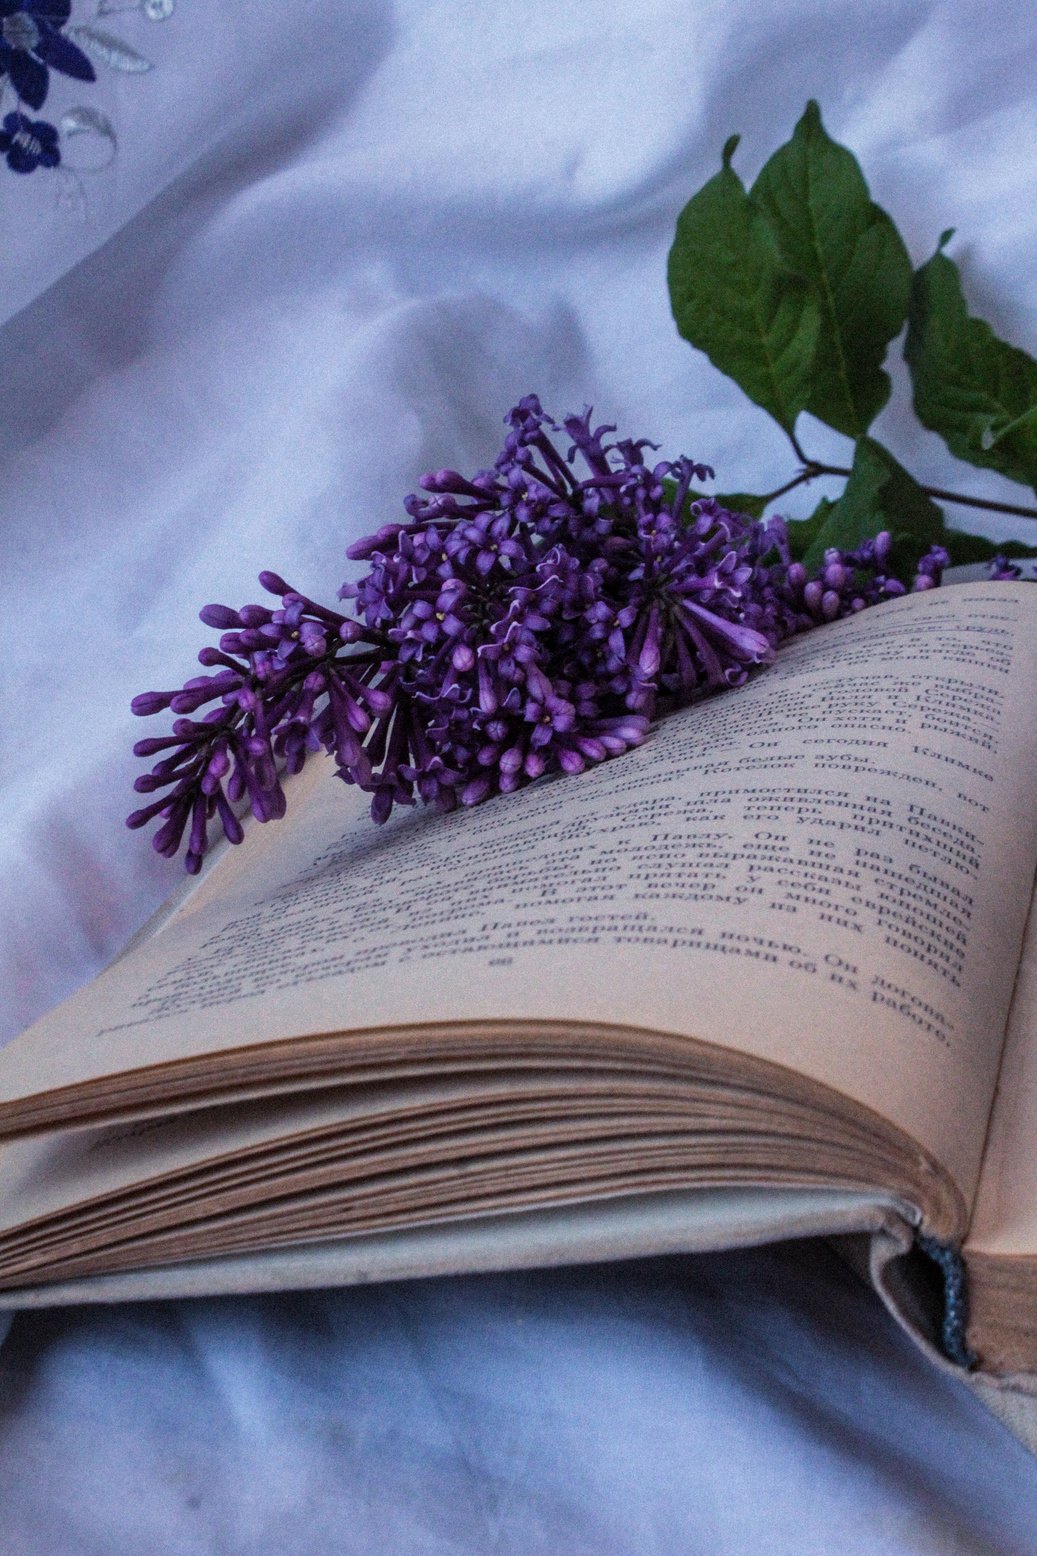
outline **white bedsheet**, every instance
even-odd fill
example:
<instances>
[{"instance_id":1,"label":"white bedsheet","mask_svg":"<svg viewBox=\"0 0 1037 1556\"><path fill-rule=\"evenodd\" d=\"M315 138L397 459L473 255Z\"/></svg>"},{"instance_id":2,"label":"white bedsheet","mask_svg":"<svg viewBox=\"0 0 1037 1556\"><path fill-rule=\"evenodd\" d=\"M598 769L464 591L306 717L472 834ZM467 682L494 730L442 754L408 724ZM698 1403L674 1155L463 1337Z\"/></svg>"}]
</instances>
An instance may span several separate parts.
<instances>
[{"instance_id":1,"label":"white bedsheet","mask_svg":"<svg viewBox=\"0 0 1037 1556\"><path fill-rule=\"evenodd\" d=\"M782 435L674 333L665 292L665 259L677 211L714 170L727 135L743 132L736 164L749 180L814 95L921 262L951 224L972 304L1004 334L1037 351L1035 172L1037 18L1030 0L554 0L532 5L448 0L183 0L161 25L130 9L99 21L154 62L150 73L103 72L95 96L119 135L112 165L81 182L0 172L0 595L5 603L0 756L0 988L7 1036L97 971L178 879L120 819L133 804L130 696L190 674L204 602L256 599L262 566L328 598L346 575L345 545L391 518L423 469L491 460L506 407L533 389L557 415L591 401L608 421L717 466L720 489L772 489L793 472ZM870 1553L1037 1552L1037 1468L963 1390L934 1377L828 1255L811 1247L621 1268L275 1299L19 1317L0 1357L0 1546L5 1552L307 1552ZM903 373L875 432L929 481L1026 501L1023 490L954 463L936 438L913 428ZM816 424L801 433L811 453L842 461L846 443ZM55 75L54 112L90 93ZM819 488L792 494L790 514L809 512ZM90 22L96 3L76 0L72 21Z\"/></svg>"}]
</instances>

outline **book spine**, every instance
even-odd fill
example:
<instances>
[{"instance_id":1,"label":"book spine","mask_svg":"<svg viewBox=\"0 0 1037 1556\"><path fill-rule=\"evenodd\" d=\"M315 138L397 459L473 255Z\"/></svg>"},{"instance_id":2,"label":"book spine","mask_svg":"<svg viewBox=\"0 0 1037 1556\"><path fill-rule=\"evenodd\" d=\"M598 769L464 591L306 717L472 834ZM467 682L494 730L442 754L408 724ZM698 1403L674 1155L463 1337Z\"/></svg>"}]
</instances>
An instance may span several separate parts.
<instances>
[{"instance_id":1,"label":"book spine","mask_svg":"<svg viewBox=\"0 0 1037 1556\"><path fill-rule=\"evenodd\" d=\"M914 1243L920 1252L936 1266L942 1278L943 1298L943 1312L941 1328L941 1342L943 1353L949 1361L967 1370L974 1368L978 1359L967 1343L968 1295L966 1266L959 1249L917 1232Z\"/></svg>"}]
</instances>

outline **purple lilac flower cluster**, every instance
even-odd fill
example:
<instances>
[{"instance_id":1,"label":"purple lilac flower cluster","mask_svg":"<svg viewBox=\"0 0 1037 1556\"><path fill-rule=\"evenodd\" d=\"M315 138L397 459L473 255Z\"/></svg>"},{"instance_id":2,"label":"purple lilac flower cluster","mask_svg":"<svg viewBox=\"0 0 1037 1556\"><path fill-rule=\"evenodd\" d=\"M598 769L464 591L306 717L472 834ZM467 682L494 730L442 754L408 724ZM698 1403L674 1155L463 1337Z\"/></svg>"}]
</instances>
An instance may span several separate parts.
<instances>
[{"instance_id":1,"label":"purple lilac flower cluster","mask_svg":"<svg viewBox=\"0 0 1037 1556\"><path fill-rule=\"evenodd\" d=\"M606 442L614 426L592 426L590 412L565 419L566 453L549 436L563 431L530 395L508 414L506 442L494 467L468 478L448 469L428 474L404 505L410 522L390 524L348 551L371 569L338 595L351 603L349 617L307 598L270 572L259 582L281 605L206 606L200 618L223 636L197 656L208 672L174 691L145 693L132 703L135 714L175 713L171 735L139 741L136 755L161 758L135 788L161 796L127 818L132 828L160 819L154 847L172 857L187 834L186 869L198 871L215 821L232 843L240 840L242 803L262 822L285 813L281 774L298 772L311 752L333 754L340 777L370 793L372 818L384 823L395 804L431 803L446 811L510 792L547 773L574 774L642 742L654 717L715 690L741 685L789 636L905 592L888 569L891 537L882 533L851 553L829 551L816 574L791 559L783 521L758 522L693 495L693 484L712 477L712 470L687 458L648 464L646 440ZM936 547L919 563L914 588L937 585L947 554Z\"/></svg>"},{"instance_id":2,"label":"purple lilac flower cluster","mask_svg":"<svg viewBox=\"0 0 1037 1556\"><path fill-rule=\"evenodd\" d=\"M1003 553L998 553L991 559L987 565L988 576L995 581L1012 581L1020 579L1023 575L1023 567Z\"/></svg>"}]
</instances>

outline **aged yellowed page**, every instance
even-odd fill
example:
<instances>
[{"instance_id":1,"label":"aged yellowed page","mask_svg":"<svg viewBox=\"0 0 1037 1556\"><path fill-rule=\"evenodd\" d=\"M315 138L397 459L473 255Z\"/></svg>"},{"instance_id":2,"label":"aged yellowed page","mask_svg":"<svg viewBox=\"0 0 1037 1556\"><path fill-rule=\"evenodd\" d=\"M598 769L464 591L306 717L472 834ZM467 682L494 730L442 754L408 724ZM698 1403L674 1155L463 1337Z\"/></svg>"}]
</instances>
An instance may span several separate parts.
<instances>
[{"instance_id":1,"label":"aged yellowed page","mask_svg":"<svg viewBox=\"0 0 1037 1556\"><path fill-rule=\"evenodd\" d=\"M37 1091L219 1053L244 1087L257 1081L253 1049L295 1036L419 1028L457 1034L486 1064L495 1063L502 1029L532 1030L579 1055L563 1024L693 1035L796 1070L874 1109L944 1162L968 1202L973 1194L1037 854L1015 819L1032 811L1037 785L1037 590L1001 583L948 589L895 602L798 640L751 686L665 720L640 750L576 779L550 781L467 813L405 815L378 831L363 819L364 801L333 779L315 781L290 824L253 830L257 857L221 872L151 941L10 1046L0 1059L0 1108ZM367 1051L360 1039L342 1048L352 1058Z\"/></svg>"},{"instance_id":2,"label":"aged yellowed page","mask_svg":"<svg viewBox=\"0 0 1037 1556\"><path fill-rule=\"evenodd\" d=\"M966 1247L968 1255L1031 1257L1037 1267L1037 911L1031 909L1009 1022L1000 1077L993 1108L975 1208ZM1028 825L1025 814L1018 819L1020 832ZM1034 1307L1037 1320L1037 1287L1034 1289Z\"/></svg>"},{"instance_id":3,"label":"aged yellowed page","mask_svg":"<svg viewBox=\"0 0 1037 1556\"><path fill-rule=\"evenodd\" d=\"M1031 907L973 1215L964 1250L968 1274L969 1308L969 1340L983 1370L1015 1378L1030 1394L1037 1394L1037 910ZM1031 1438L1035 1405L1029 1404Z\"/></svg>"},{"instance_id":4,"label":"aged yellowed page","mask_svg":"<svg viewBox=\"0 0 1037 1556\"><path fill-rule=\"evenodd\" d=\"M604 1071L581 1074L578 1093L566 1073L503 1069L470 1076L414 1078L404 1081L319 1090L173 1114L100 1129L60 1132L23 1139L4 1147L0 1240L32 1220L56 1215L73 1203L106 1205L107 1197L132 1190L134 1208L141 1204L140 1184L154 1184L153 1196L181 1207L190 1200L195 1180L207 1198L218 1186L242 1181L253 1187L260 1177L341 1158L346 1151L363 1166L364 1155L391 1151L394 1171L420 1156L460 1155L459 1136L477 1136L480 1150L511 1143L526 1146L546 1131L551 1141L619 1132L634 1120L639 1128L721 1127L726 1111L707 1097L690 1106L686 1088L664 1079L639 1080Z\"/></svg>"}]
</instances>

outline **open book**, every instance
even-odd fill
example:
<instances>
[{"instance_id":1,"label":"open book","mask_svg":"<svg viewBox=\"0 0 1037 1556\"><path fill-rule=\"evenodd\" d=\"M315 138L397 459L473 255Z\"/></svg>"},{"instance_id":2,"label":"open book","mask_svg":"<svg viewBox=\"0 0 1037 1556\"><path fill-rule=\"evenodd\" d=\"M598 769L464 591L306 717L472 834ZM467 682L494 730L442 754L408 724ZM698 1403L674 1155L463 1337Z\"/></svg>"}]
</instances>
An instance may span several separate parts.
<instances>
[{"instance_id":1,"label":"open book","mask_svg":"<svg viewBox=\"0 0 1037 1556\"><path fill-rule=\"evenodd\" d=\"M975 584L906 597L796 640L749 687L674 714L624 758L447 816L407 811L379 830L322 757L293 782L287 822L250 829L98 979L15 1040L0 1055L0 1301L4 1306L323 1284L726 1246L817 1232L871 1240L873 1279L922 1342L1005 1378L1037 1373L1037 915L1031 914L1037 847L1037 587ZM958 1251L964 1254L970 1310L964 1330Z\"/></svg>"}]
</instances>

